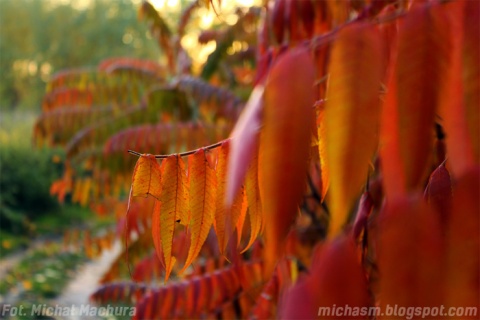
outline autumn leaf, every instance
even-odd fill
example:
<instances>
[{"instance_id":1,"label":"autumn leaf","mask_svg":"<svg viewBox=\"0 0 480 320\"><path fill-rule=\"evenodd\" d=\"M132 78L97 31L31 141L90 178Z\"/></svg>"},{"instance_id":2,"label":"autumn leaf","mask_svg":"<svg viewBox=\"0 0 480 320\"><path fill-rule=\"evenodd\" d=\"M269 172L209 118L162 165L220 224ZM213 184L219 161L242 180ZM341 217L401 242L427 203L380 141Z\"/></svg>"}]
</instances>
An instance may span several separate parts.
<instances>
[{"instance_id":1,"label":"autumn leaf","mask_svg":"<svg viewBox=\"0 0 480 320\"><path fill-rule=\"evenodd\" d=\"M217 188L216 205L214 225L218 241L220 251L223 255L226 244L225 229L226 218L225 216L228 212L225 207L225 195L226 175L229 151L229 141L222 143L222 144L218 153L218 156L216 168L215 167L217 182Z\"/></svg>"},{"instance_id":2,"label":"autumn leaf","mask_svg":"<svg viewBox=\"0 0 480 320\"><path fill-rule=\"evenodd\" d=\"M373 209L373 200L368 192L364 192L361 197L359 203L354 224L353 225L352 234L354 240L359 240L359 238L365 231L367 227L369 217Z\"/></svg>"},{"instance_id":3,"label":"autumn leaf","mask_svg":"<svg viewBox=\"0 0 480 320\"><path fill-rule=\"evenodd\" d=\"M480 215L480 169L477 165L465 171L463 175L458 178L454 191L452 206L454 210L449 217L449 223L447 227L446 260L447 271L448 277L444 277L448 290L446 299L448 305L452 305L479 306L480 292L478 284L480 277ZM470 316L468 319L475 319L479 314Z\"/></svg>"},{"instance_id":4,"label":"autumn leaf","mask_svg":"<svg viewBox=\"0 0 480 320\"><path fill-rule=\"evenodd\" d=\"M424 193L424 196L427 201L440 215L440 219L442 223L446 224L448 220L451 208L452 192L452 185L450 175L444 164L442 164L433 171L431 175L427 186Z\"/></svg>"},{"instance_id":5,"label":"autumn leaf","mask_svg":"<svg viewBox=\"0 0 480 320\"><path fill-rule=\"evenodd\" d=\"M333 47L329 71L329 79L324 123L326 128L326 155L330 180L331 210L331 217L328 236L333 237L339 233L349 214L365 182L369 172L369 167L378 145L378 132L380 117L380 107L379 92L382 73L382 47L380 35L374 26L361 24L354 24L341 30Z\"/></svg>"},{"instance_id":6,"label":"autumn leaf","mask_svg":"<svg viewBox=\"0 0 480 320\"><path fill-rule=\"evenodd\" d=\"M446 142L450 167L454 175L460 176L473 165L480 163L480 107L480 61L480 33L479 28L473 27L480 19L478 1L459 1L447 5L446 11L448 18L445 23L449 23L453 28L449 35L449 40L452 44L450 60L448 64L448 69L444 76L447 82L441 93L439 112L446 132Z\"/></svg>"},{"instance_id":7,"label":"autumn leaf","mask_svg":"<svg viewBox=\"0 0 480 320\"><path fill-rule=\"evenodd\" d=\"M207 237L214 220L215 214L215 203L216 199L217 183L215 171L211 168L206 158L205 151L201 149L188 157L190 195L189 206L191 214L190 226L191 242L189 252L184 266L180 272L181 273L187 268L198 255L203 244Z\"/></svg>"},{"instance_id":8,"label":"autumn leaf","mask_svg":"<svg viewBox=\"0 0 480 320\"><path fill-rule=\"evenodd\" d=\"M188 196L186 182L187 178L183 161L181 157L177 155L171 155L162 162L161 170L162 172L162 192L160 196L161 205L160 222L160 234L155 236L161 236L162 246L165 261L166 273L165 281L167 281L176 259L175 257L172 257L172 251L175 227L176 223L180 222L184 224L188 224Z\"/></svg>"},{"instance_id":9,"label":"autumn leaf","mask_svg":"<svg viewBox=\"0 0 480 320\"><path fill-rule=\"evenodd\" d=\"M327 243L315 251L315 256L308 276L298 281L285 295L280 304L280 318L285 319L311 319L315 318L324 319L335 319L339 317L331 314L319 314L320 310L334 306L349 306L352 308L361 308L370 306L370 297L366 279L362 267L358 261L355 247L351 238L344 236L340 236L339 238ZM341 319L353 319L350 314L346 315ZM348 291L344 289L348 287Z\"/></svg>"},{"instance_id":10,"label":"autumn leaf","mask_svg":"<svg viewBox=\"0 0 480 320\"><path fill-rule=\"evenodd\" d=\"M478 107L480 104L480 58L480 28L475 27L480 19L480 3L476 1L465 1L465 19L463 20L464 42L462 49L463 54L462 57L463 67L462 72L464 87L465 112L467 121L468 133L471 142L471 146L473 153L475 165L480 165L480 108Z\"/></svg>"},{"instance_id":11,"label":"autumn leaf","mask_svg":"<svg viewBox=\"0 0 480 320\"><path fill-rule=\"evenodd\" d=\"M250 221L250 236L249 241L242 253L248 250L251 246L257 237L261 230L263 218L262 207L258 182L258 156L255 156L251 162L247 171L245 186L246 184L246 194L248 205L248 213Z\"/></svg>"},{"instance_id":12,"label":"autumn leaf","mask_svg":"<svg viewBox=\"0 0 480 320\"><path fill-rule=\"evenodd\" d=\"M157 199L160 199L161 189L161 171L160 166L157 161L154 155L148 154L142 154L137 161L134 170L132 179L131 196L135 197L140 196L146 197L150 194Z\"/></svg>"},{"instance_id":13,"label":"autumn leaf","mask_svg":"<svg viewBox=\"0 0 480 320\"><path fill-rule=\"evenodd\" d=\"M248 208L248 204L247 202L245 189L246 188L242 187L237 194L235 198L232 206L230 215L232 219L231 223L232 227L231 226L232 231L229 237L233 235L235 228L237 232L236 244L240 245L243 232L243 228Z\"/></svg>"},{"instance_id":14,"label":"autumn leaf","mask_svg":"<svg viewBox=\"0 0 480 320\"><path fill-rule=\"evenodd\" d=\"M326 135L325 116L325 106L323 102L317 107L317 119L316 123L317 127L318 142L319 160L320 164L321 184L320 195L322 202L325 197L330 184L329 171L327 161Z\"/></svg>"},{"instance_id":15,"label":"autumn leaf","mask_svg":"<svg viewBox=\"0 0 480 320\"><path fill-rule=\"evenodd\" d=\"M161 212L161 202L155 199L154 209L152 215L152 225L151 227L152 237L154 244L155 251L158 258L165 269L165 259L162 248L161 233L161 220L160 216Z\"/></svg>"},{"instance_id":16,"label":"autumn leaf","mask_svg":"<svg viewBox=\"0 0 480 320\"><path fill-rule=\"evenodd\" d=\"M82 180L82 186L80 194L80 199L79 201L80 205L85 206L88 204L90 197L91 190L92 184L92 179L90 178L86 178Z\"/></svg>"},{"instance_id":17,"label":"autumn leaf","mask_svg":"<svg viewBox=\"0 0 480 320\"><path fill-rule=\"evenodd\" d=\"M440 222L438 218L424 201L422 195L418 193L389 201L380 213L378 236L376 240L378 251L378 268L381 275L379 287L381 298L380 305L383 309L387 306L396 304L400 307L419 306L432 307L442 304L443 294L443 280L446 276L443 265L438 263L442 260L443 253ZM391 319L391 317L385 317L381 319Z\"/></svg>"},{"instance_id":18,"label":"autumn leaf","mask_svg":"<svg viewBox=\"0 0 480 320\"><path fill-rule=\"evenodd\" d=\"M310 123L315 120L314 107L314 65L308 49L303 46L286 52L280 56L268 75L264 96L264 126L260 139L259 174L262 203L265 221L265 275L270 274L273 270L276 260L281 254L286 236L290 227L293 223L305 188L310 148L311 127Z\"/></svg>"},{"instance_id":19,"label":"autumn leaf","mask_svg":"<svg viewBox=\"0 0 480 320\"><path fill-rule=\"evenodd\" d=\"M417 6L407 15L400 27L398 34L398 50L395 65L388 84L382 117L381 157L386 195L391 198L403 195L408 191L417 190L422 187L427 173L432 154L435 113L439 103L441 91L444 87L446 70L448 65L451 45L449 38L449 26L443 11L427 6Z\"/></svg>"}]
</instances>

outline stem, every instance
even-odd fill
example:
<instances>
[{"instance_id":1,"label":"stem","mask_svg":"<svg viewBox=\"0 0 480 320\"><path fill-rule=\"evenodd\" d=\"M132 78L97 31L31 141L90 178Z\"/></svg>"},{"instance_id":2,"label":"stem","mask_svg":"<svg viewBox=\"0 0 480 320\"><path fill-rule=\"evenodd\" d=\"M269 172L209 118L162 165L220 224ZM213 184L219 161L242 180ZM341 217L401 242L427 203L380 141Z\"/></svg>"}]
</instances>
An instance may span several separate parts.
<instances>
[{"instance_id":1,"label":"stem","mask_svg":"<svg viewBox=\"0 0 480 320\"><path fill-rule=\"evenodd\" d=\"M181 153L176 154L162 155L155 155L153 156L157 159L163 159L167 158L172 155L177 155L183 157L183 156L187 156L193 154L199 150L202 149L206 150L210 150L218 147L222 145L225 141L229 140L229 138L224 140L223 140L214 144L204 147ZM138 156L142 156L142 154L133 150L128 150L128 153Z\"/></svg>"}]
</instances>

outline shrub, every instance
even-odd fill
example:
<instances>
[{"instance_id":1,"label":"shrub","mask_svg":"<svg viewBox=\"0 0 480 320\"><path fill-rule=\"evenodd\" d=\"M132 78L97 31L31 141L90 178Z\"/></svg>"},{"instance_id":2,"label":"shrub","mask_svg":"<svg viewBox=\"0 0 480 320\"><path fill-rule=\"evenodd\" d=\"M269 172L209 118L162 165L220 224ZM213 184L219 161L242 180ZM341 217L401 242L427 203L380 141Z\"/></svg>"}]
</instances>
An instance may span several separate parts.
<instances>
[{"instance_id":1,"label":"shrub","mask_svg":"<svg viewBox=\"0 0 480 320\"><path fill-rule=\"evenodd\" d=\"M25 231L32 220L58 207L58 203L49 195L49 188L52 182L59 177L63 168L61 164L52 165L52 160L60 155L59 150L53 149L40 149L34 150L29 139L31 128L31 122L28 115L22 118L17 115L6 115L2 122L0 153L0 188L1 192L0 205L0 228L17 232Z\"/></svg>"}]
</instances>

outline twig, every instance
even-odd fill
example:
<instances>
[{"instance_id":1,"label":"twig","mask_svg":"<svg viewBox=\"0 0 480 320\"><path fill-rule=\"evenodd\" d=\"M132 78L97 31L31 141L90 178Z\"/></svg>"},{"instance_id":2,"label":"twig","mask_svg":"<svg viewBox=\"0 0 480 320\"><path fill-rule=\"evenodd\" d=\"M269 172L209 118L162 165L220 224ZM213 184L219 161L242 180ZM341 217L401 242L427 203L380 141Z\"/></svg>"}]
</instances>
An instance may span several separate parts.
<instances>
[{"instance_id":1,"label":"twig","mask_svg":"<svg viewBox=\"0 0 480 320\"><path fill-rule=\"evenodd\" d=\"M214 144L189 151L181 153L177 153L166 155L155 155L153 156L157 159L165 159L172 155L177 155L181 157L190 155L195 153L201 149L208 150L210 150L219 147L226 141L230 139L226 139L221 141ZM138 156L142 156L142 154L133 150L128 150L128 153Z\"/></svg>"}]
</instances>

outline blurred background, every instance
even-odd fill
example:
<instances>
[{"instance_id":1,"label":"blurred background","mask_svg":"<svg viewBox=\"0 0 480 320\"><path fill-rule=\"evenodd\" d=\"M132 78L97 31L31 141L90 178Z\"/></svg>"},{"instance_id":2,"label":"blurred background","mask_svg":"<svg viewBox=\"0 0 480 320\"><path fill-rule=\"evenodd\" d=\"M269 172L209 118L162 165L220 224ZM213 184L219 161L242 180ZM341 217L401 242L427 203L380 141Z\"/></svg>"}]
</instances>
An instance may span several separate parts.
<instances>
[{"instance_id":1,"label":"blurred background","mask_svg":"<svg viewBox=\"0 0 480 320\"><path fill-rule=\"evenodd\" d=\"M69 230L76 229L87 230L92 233L110 228L115 222L115 215L99 216L91 212L91 208L74 203L68 197L63 204L50 194L52 183L61 178L65 168L65 150L60 147L34 146L33 133L35 122L42 114L42 104L50 78L60 70L79 68L96 68L103 59L115 57L129 57L152 60L164 66L166 58L157 41L153 37L147 21L138 19L141 0L0 0L0 278L0 305L7 303L39 303L59 298L78 270L78 266L88 262L90 257L82 250L64 250L66 234L75 242L75 235L69 234ZM203 30L235 25L239 17L235 11L237 7L249 7L261 1L245 0L223 1L217 12L205 5L200 7L193 13L185 33L180 39L182 47L190 56L193 76L201 73L204 64L217 47L216 41L207 40L200 44L198 40ZM191 0L156 0L150 2L169 25L176 25L183 10L191 4ZM245 44L230 39L227 48L230 55L245 48Z\"/></svg>"},{"instance_id":2,"label":"blurred background","mask_svg":"<svg viewBox=\"0 0 480 320\"><path fill-rule=\"evenodd\" d=\"M24 242L21 236L25 234L30 236L42 231L37 228L48 229L60 224L58 211L65 211L49 193L50 184L61 175L61 165L55 165L53 157L62 151L51 149L32 149L32 129L35 118L39 115L46 84L52 74L62 69L97 65L102 59L115 56L128 56L153 59L158 59L160 55L158 45L151 39L147 25L137 20L138 2L123 0L113 1L1 0L0 5L0 123L1 206L0 210L2 255L14 249L20 243ZM68 208L70 218L72 208ZM52 216L56 219L50 219L45 216Z\"/></svg>"}]
</instances>

